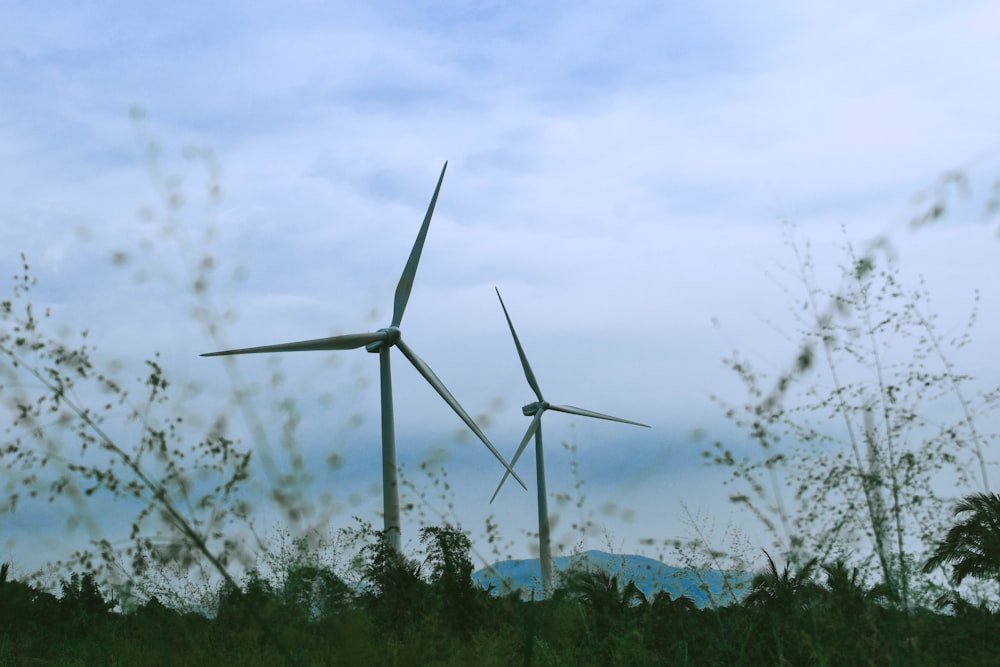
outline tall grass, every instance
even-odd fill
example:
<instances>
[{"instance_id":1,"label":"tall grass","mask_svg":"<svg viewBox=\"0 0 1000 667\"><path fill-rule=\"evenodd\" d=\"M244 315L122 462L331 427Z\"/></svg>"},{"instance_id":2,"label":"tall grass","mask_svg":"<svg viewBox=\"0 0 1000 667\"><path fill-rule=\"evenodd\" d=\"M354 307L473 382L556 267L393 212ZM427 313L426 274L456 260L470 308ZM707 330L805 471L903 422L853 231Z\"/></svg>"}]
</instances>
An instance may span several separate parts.
<instances>
[{"instance_id":1,"label":"tall grass","mask_svg":"<svg viewBox=\"0 0 1000 667\"><path fill-rule=\"evenodd\" d=\"M772 535L774 547L795 564L814 558L851 561L887 585L905 609L913 603L915 566L924 561L947 527L949 505L955 496L989 488L985 439L975 424L998 408L998 390L971 392L973 376L957 372L953 359L970 341L977 314L974 308L960 334L944 340L935 319L923 314L931 298L926 286L906 287L883 242L859 252L845 241L840 284L834 290L816 284L810 245L798 243L789 231L788 242L795 261L790 274L800 283L800 294L791 306L801 325L796 334L801 343L794 367L776 377L756 370L749 361L735 353L725 362L746 386L747 400L739 405L718 399L728 417L756 443L757 450L741 455L720 441L706 455L713 463L732 470L733 501L749 509ZM944 583L920 581L922 602Z\"/></svg>"}]
</instances>

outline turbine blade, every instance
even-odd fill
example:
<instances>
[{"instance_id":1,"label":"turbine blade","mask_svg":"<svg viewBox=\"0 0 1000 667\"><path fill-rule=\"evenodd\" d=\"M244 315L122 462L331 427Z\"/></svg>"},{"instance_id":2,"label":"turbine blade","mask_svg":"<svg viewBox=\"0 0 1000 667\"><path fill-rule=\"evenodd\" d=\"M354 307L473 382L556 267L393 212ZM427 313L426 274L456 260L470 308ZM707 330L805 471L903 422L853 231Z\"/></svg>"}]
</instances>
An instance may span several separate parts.
<instances>
[{"instance_id":1,"label":"turbine blade","mask_svg":"<svg viewBox=\"0 0 1000 667\"><path fill-rule=\"evenodd\" d=\"M548 405L549 409L561 412L619 422L648 428L652 428L649 425L625 419L604 414L567 405Z\"/></svg>"},{"instance_id":2,"label":"turbine blade","mask_svg":"<svg viewBox=\"0 0 1000 667\"><path fill-rule=\"evenodd\" d=\"M525 435L517 448L515 455L511 461L511 468L515 465L524 451L528 443L535 434L540 425L541 417L544 411L540 409L534 416ZM509 473L505 472L493 495L490 500L490 504L492 504L509 475Z\"/></svg>"},{"instance_id":3,"label":"turbine blade","mask_svg":"<svg viewBox=\"0 0 1000 667\"><path fill-rule=\"evenodd\" d=\"M447 167L447 160L443 167L419 232L396 289L394 300L394 310L392 322L392 326L398 327L400 323L409 298L420 257L426 236Z\"/></svg>"},{"instance_id":4,"label":"turbine blade","mask_svg":"<svg viewBox=\"0 0 1000 667\"><path fill-rule=\"evenodd\" d=\"M254 347L207 353L200 355L204 357L246 354L298 351L343 350L358 348L385 338L385 332L373 332L367 333L342 335L324 338L281 344Z\"/></svg>"},{"instance_id":5,"label":"turbine blade","mask_svg":"<svg viewBox=\"0 0 1000 667\"><path fill-rule=\"evenodd\" d=\"M495 288L516 346L525 374L528 383L536 395L539 402L544 400L539 387L515 330L510 317L497 287Z\"/></svg>"},{"instance_id":6,"label":"turbine blade","mask_svg":"<svg viewBox=\"0 0 1000 667\"><path fill-rule=\"evenodd\" d=\"M395 345L431 385L465 423L480 439L526 491L526 486L506 461L490 442L484 434L427 364L414 353L412 349L400 339Z\"/></svg>"}]
</instances>

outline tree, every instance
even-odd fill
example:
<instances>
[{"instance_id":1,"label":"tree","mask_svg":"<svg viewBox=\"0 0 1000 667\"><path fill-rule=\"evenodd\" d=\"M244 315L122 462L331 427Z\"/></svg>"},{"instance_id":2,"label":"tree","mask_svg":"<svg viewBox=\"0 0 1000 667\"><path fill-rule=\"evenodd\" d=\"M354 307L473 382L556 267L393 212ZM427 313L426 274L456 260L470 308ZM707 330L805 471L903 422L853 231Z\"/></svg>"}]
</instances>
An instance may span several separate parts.
<instances>
[{"instance_id":1,"label":"tree","mask_svg":"<svg viewBox=\"0 0 1000 667\"><path fill-rule=\"evenodd\" d=\"M649 603L649 607L652 613L666 617L673 617L677 615L682 615L696 610L697 606L694 600L690 597L685 595L681 595L675 598L667 590L661 590L654 593Z\"/></svg>"},{"instance_id":2,"label":"tree","mask_svg":"<svg viewBox=\"0 0 1000 667\"><path fill-rule=\"evenodd\" d=\"M37 630L41 628L50 628L58 623L60 604L52 594L38 589L21 581L9 579L9 570L10 564L5 562L0 567L0 627L9 632L24 630Z\"/></svg>"},{"instance_id":3,"label":"tree","mask_svg":"<svg viewBox=\"0 0 1000 667\"><path fill-rule=\"evenodd\" d=\"M323 619L331 617L348 606L351 600L351 591L347 584L330 569L314 565L301 564L292 566L287 573L282 591L282 598L285 604L299 612L309 619Z\"/></svg>"},{"instance_id":4,"label":"tree","mask_svg":"<svg viewBox=\"0 0 1000 667\"><path fill-rule=\"evenodd\" d=\"M753 577L750 591L742 602L747 608L758 609L783 615L792 615L810 608L819 600L821 588L813 579L818 563L817 557L810 559L793 573L787 561L780 574L770 554L764 551L768 564L767 568Z\"/></svg>"},{"instance_id":5,"label":"tree","mask_svg":"<svg viewBox=\"0 0 1000 667\"><path fill-rule=\"evenodd\" d=\"M871 588L867 588L861 577L859 567L849 567L844 560L838 560L832 563L823 564L821 568L826 574L827 601L830 606L849 615L861 613L868 604L872 603L888 601L892 599L892 590L884 583L880 583Z\"/></svg>"},{"instance_id":6,"label":"tree","mask_svg":"<svg viewBox=\"0 0 1000 667\"><path fill-rule=\"evenodd\" d=\"M923 572L929 573L940 567L951 565L950 582L958 587L966 577L993 580L1000 580L1000 495L993 493L976 493L964 497L954 508L954 516L967 515L950 529L944 539L936 547L924 565Z\"/></svg>"},{"instance_id":7,"label":"tree","mask_svg":"<svg viewBox=\"0 0 1000 667\"><path fill-rule=\"evenodd\" d=\"M578 599L600 616L607 617L619 616L627 609L645 603L646 598L631 578L622 585L617 574L611 574L607 569L582 567L572 569L564 573L562 587L569 596Z\"/></svg>"},{"instance_id":8,"label":"tree","mask_svg":"<svg viewBox=\"0 0 1000 667\"><path fill-rule=\"evenodd\" d=\"M662 654L671 649L680 656L686 656L688 644L691 640L697 623L700 618L697 614L697 606L693 599L684 595L674 598L665 589L654 593L644 606L646 614L649 634L653 643ZM679 663L684 664L682 660L678 658Z\"/></svg>"},{"instance_id":9,"label":"tree","mask_svg":"<svg viewBox=\"0 0 1000 667\"><path fill-rule=\"evenodd\" d=\"M115 603L111 601L106 601L91 573L74 573L68 581L64 580L61 584L62 596L60 600L61 606L68 610L89 615L101 615L111 610Z\"/></svg>"},{"instance_id":10,"label":"tree","mask_svg":"<svg viewBox=\"0 0 1000 667\"><path fill-rule=\"evenodd\" d=\"M421 541L425 546L426 557L424 563L429 575L430 592L439 614L460 636L467 637L479 626L483 610L481 603L489 596L475 585L472 579L474 567L470 557L471 541L460 528L447 524L440 526L426 526L421 529Z\"/></svg>"},{"instance_id":11,"label":"tree","mask_svg":"<svg viewBox=\"0 0 1000 667\"><path fill-rule=\"evenodd\" d=\"M421 529L421 542L426 545L427 553L426 561L430 566L430 582L440 587L445 596L450 598L459 597L471 591L473 586L472 575L474 568L470 557L471 541L460 529L447 524L442 526L428 526Z\"/></svg>"},{"instance_id":12,"label":"tree","mask_svg":"<svg viewBox=\"0 0 1000 667\"><path fill-rule=\"evenodd\" d=\"M367 589L360 599L377 621L377 625L388 633L403 633L418 619L422 619L428 602L427 585L422 578L422 568L420 562L406 557L393 546L384 530L378 531L366 528L372 541L363 547L360 555L364 559L363 574Z\"/></svg>"},{"instance_id":13,"label":"tree","mask_svg":"<svg viewBox=\"0 0 1000 667\"><path fill-rule=\"evenodd\" d=\"M561 590L556 591L556 598L568 598L578 600L588 612L593 624L593 631L598 639L608 638L618 625L629 618L631 609L647 604L645 596L631 578L624 582L620 581L619 576L599 567L593 568L584 566L570 569L561 573Z\"/></svg>"}]
</instances>

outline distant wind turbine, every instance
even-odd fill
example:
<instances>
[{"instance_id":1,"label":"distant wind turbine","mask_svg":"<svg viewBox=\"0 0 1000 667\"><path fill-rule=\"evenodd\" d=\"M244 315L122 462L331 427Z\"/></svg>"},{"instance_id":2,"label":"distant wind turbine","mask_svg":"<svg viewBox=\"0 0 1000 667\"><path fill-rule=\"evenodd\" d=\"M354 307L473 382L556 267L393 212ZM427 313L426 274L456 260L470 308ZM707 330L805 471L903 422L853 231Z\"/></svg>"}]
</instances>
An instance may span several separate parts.
<instances>
[{"instance_id":1,"label":"distant wind turbine","mask_svg":"<svg viewBox=\"0 0 1000 667\"><path fill-rule=\"evenodd\" d=\"M533 418L510 464L512 468L516 464L534 434L536 447L536 462L540 555L543 595L548 598L552 591L552 565L549 516L547 506L541 422L542 415L547 409L556 411L635 425L649 428L649 425L567 405L553 405L544 399L498 289L497 293L513 338L528 383L538 400L522 407L523 414ZM510 473L505 472L490 502L494 501Z\"/></svg>"},{"instance_id":2,"label":"distant wind turbine","mask_svg":"<svg viewBox=\"0 0 1000 667\"><path fill-rule=\"evenodd\" d=\"M410 294L423 246L447 166L445 162L418 235L395 291L393 319L390 326L374 332L341 335L304 341L208 353L200 356L213 356L276 352L346 350L364 347L370 353L378 352L380 361L383 499L385 534L396 551L401 551L400 526L400 512L396 460L392 394L389 350L395 345L401 352L505 467L508 474L512 475L526 489L523 482L427 364L401 339L400 325Z\"/></svg>"}]
</instances>

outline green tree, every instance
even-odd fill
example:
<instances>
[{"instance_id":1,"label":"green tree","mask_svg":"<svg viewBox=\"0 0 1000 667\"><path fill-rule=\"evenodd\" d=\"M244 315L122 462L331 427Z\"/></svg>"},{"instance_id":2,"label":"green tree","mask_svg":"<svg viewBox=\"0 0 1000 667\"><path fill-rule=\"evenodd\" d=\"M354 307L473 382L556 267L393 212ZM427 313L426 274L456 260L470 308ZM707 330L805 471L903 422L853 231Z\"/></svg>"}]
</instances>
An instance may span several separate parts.
<instances>
[{"instance_id":1,"label":"green tree","mask_svg":"<svg viewBox=\"0 0 1000 667\"><path fill-rule=\"evenodd\" d=\"M951 566L950 582L958 587L966 577L993 580L1000 580L1000 495L993 493L979 493L966 496L954 506L954 516L965 515L960 521L951 527L945 537L936 547L922 570L928 574L939 567Z\"/></svg>"},{"instance_id":2,"label":"green tree","mask_svg":"<svg viewBox=\"0 0 1000 667\"><path fill-rule=\"evenodd\" d=\"M574 602L583 606L589 637L609 661L616 654L622 642L637 641L636 624L648 600L632 579L622 582L617 574L611 574L607 569L582 566L560 573L560 584L552 598L562 604Z\"/></svg>"},{"instance_id":3,"label":"green tree","mask_svg":"<svg viewBox=\"0 0 1000 667\"><path fill-rule=\"evenodd\" d=\"M58 622L60 604L51 593L39 590L26 583L10 579L9 574L10 563L3 563L0 567L0 632L37 631L41 628L50 628Z\"/></svg>"},{"instance_id":4,"label":"green tree","mask_svg":"<svg viewBox=\"0 0 1000 667\"><path fill-rule=\"evenodd\" d=\"M286 574L284 585L281 592L281 596L284 603L309 619L322 619L331 618L340 611L348 607L352 599L350 587L329 568L306 564L292 566Z\"/></svg>"},{"instance_id":5,"label":"green tree","mask_svg":"<svg viewBox=\"0 0 1000 667\"><path fill-rule=\"evenodd\" d=\"M693 633L699 619L696 604L692 598L682 595L674 598L666 590L660 590L653 594L644 607L651 647L663 654L674 653L677 657L676 662L683 664L687 656Z\"/></svg>"},{"instance_id":6,"label":"green tree","mask_svg":"<svg viewBox=\"0 0 1000 667\"><path fill-rule=\"evenodd\" d=\"M385 532L368 529L372 540L362 550L364 580L367 587L360 600L376 620L376 624L388 634L405 632L418 619L424 617L428 602L427 585L422 578L422 568L419 561L408 558L393 547Z\"/></svg>"},{"instance_id":7,"label":"green tree","mask_svg":"<svg viewBox=\"0 0 1000 667\"><path fill-rule=\"evenodd\" d=\"M64 580L61 584L62 595L60 602L63 607L73 612L78 612L90 615L98 615L106 613L114 607L115 602L106 600L91 573L74 573L68 581Z\"/></svg>"},{"instance_id":8,"label":"green tree","mask_svg":"<svg viewBox=\"0 0 1000 667\"><path fill-rule=\"evenodd\" d=\"M697 609L697 605L691 597L684 595L676 597L671 596L670 593L664 590L660 590L653 594L648 603L649 608L652 613L667 618L671 618L680 615L684 615Z\"/></svg>"},{"instance_id":9,"label":"green tree","mask_svg":"<svg viewBox=\"0 0 1000 667\"><path fill-rule=\"evenodd\" d=\"M818 558L810 559L794 572L788 562L780 572L771 556L765 551L768 566L752 578L750 591L743 600L743 605L749 608L762 610L782 615L790 616L809 609L820 600L821 588L813 579L818 565Z\"/></svg>"},{"instance_id":10,"label":"green tree","mask_svg":"<svg viewBox=\"0 0 1000 667\"><path fill-rule=\"evenodd\" d=\"M563 594L579 600L602 617L610 618L622 615L626 610L646 602L646 598L631 578L622 584L617 574L611 574L607 569L582 567L572 569L562 575Z\"/></svg>"},{"instance_id":11,"label":"green tree","mask_svg":"<svg viewBox=\"0 0 1000 667\"><path fill-rule=\"evenodd\" d=\"M92 573L86 572L82 574L73 573L69 580L62 580L61 585L62 596L59 601L59 617L67 630L78 632L92 632L97 625L108 616L109 612L115 605L115 601L107 600L95 581Z\"/></svg>"},{"instance_id":12,"label":"green tree","mask_svg":"<svg viewBox=\"0 0 1000 667\"><path fill-rule=\"evenodd\" d=\"M479 624L482 610L479 604L485 593L476 587L472 579L473 565L470 555L471 541L460 528L446 524L441 526L427 526L421 529L421 541L425 546L425 566L429 568L430 592L434 598L438 611L452 629L467 638Z\"/></svg>"},{"instance_id":13,"label":"green tree","mask_svg":"<svg viewBox=\"0 0 1000 667\"><path fill-rule=\"evenodd\" d=\"M842 560L824 564L821 568L825 575L825 590L821 591L819 603L815 609L816 621L823 638L824 655L829 664L842 664L854 660L856 655L865 655L874 660L889 656L892 650L900 650L899 641L887 641L885 627L887 622L898 623L903 620L894 608L897 601L893 598L891 589L883 581L870 588L862 577L859 568L850 566ZM899 633L899 627L894 627L895 632Z\"/></svg>"},{"instance_id":14,"label":"green tree","mask_svg":"<svg viewBox=\"0 0 1000 667\"><path fill-rule=\"evenodd\" d=\"M471 541L460 529L450 525L428 526L421 529L421 541L425 546L427 556L426 561L430 566L429 579L431 583L439 586L446 597L460 597L467 594L473 588L472 575L474 568L470 557Z\"/></svg>"},{"instance_id":15,"label":"green tree","mask_svg":"<svg viewBox=\"0 0 1000 667\"><path fill-rule=\"evenodd\" d=\"M796 567L787 561L780 572L772 558L766 551L767 567L752 577L750 590L741 603L747 614L747 624L751 630L752 644L759 653L751 653L751 662L759 664L805 664L813 658L810 645L814 643L816 610L823 594L822 588L814 579L819 561L815 557Z\"/></svg>"},{"instance_id":16,"label":"green tree","mask_svg":"<svg viewBox=\"0 0 1000 667\"><path fill-rule=\"evenodd\" d=\"M844 560L839 560L832 563L823 564L821 568L826 575L825 585L827 589L825 597L827 605L842 612L846 615L858 614L871 604L888 602L892 600L892 590L884 583L880 583L870 588L866 586L858 567L850 567Z\"/></svg>"}]
</instances>

